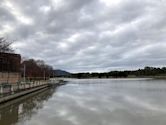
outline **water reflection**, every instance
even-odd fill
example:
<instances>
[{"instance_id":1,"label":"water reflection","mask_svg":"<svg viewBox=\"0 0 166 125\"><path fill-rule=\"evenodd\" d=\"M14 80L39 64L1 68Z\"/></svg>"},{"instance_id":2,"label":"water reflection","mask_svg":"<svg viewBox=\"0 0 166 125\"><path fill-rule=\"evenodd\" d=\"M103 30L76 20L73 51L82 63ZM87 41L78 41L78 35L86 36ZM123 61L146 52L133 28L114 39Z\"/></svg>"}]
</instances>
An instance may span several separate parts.
<instances>
[{"instance_id":1,"label":"water reflection","mask_svg":"<svg viewBox=\"0 0 166 125\"><path fill-rule=\"evenodd\" d=\"M9 125L13 124L20 125L76 125L166 125L166 118L166 80L139 79L105 79L99 80L72 80L67 83L69 84L59 87L56 91L56 93L52 90L30 98L23 101L17 102L18 104L7 106L8 108L3 108L3 112L0 113L4 115L1 119L0 124L5 123L2 125ZM11 119L13 121L9 123L9 122L7 118ZM14 113L18 117L12 117Z\"/></svg>"},{"instance_id":2,"label":"water reflection","mask_svg":"<svg viewBox=\"0 0 166 125\"><path fill-rule=\"evenodd\" d=\"M0 105L0 125L14 125L19 122L26 120L30 120L32 116L36 114L40 108L41 109L43 106L44 102L48 100L53 94L55 90L55 88L51 88L53 89L42 90L38 92L25 96L15 100L11 101L7 103L3 104Z\"/></svg>"}]
</instances>

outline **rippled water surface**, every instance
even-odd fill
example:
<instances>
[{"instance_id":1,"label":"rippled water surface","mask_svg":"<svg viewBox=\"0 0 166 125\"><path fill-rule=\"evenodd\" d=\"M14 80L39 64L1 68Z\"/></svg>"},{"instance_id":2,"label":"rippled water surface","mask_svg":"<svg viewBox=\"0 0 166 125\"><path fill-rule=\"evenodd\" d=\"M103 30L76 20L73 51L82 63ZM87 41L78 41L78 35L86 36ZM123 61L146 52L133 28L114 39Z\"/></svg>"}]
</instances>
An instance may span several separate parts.
<instances>
[{"instance_id":1,"label":"rippled water surface","mask_svg":"<svg viewBox=\"0 0 166 125\"><path fill-rule=\"evenodd\" d=\"M0 125L166 125L166 80L140 79L95 79L93 80L70 80L66 85L56 88L49 89L44 91L39 94L30 95L13 101L4 105L0 105Z\"/></svg>"}]
</instances>

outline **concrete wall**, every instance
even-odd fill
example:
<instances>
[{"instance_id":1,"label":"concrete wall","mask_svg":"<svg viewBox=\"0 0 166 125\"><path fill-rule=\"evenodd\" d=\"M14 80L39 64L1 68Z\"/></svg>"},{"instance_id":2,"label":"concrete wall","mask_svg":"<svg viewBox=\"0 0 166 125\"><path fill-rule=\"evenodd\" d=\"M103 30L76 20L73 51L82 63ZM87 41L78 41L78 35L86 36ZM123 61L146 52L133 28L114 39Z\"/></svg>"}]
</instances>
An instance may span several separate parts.
<instances>
[{"instance_id":1,"label":"concrete wall","mask_svg":"<svg viewBox=\"0 0 166 125\"><path fill-rule=\"evenodd\" d=\"M2 97L0 99L0 103L3 103L8 101L19 97L33 92L43 89L48 87L48 84L47 84L45 85L44 85L33 88L22 91L18 93L12 94L8 96Z\"/></svg>"},{"instance_id":2,"label":"concrete wall","mask_svg":"<svg viewBox=\"0 0 166 125\"><path fill-rule=\"evenodd\" d=\"M0 84L3 83L15 84L16 83L19 81L20 81L21 77L21 74L19 73L15 73L9 72L11 73L4 72L0 72Z\"/></svg>"},{"instance_id":3,"label":"concrete wall","mask_svg":"<svg viewBox=\"0 0 166 125\"><path fill-rule=\"evenodd\" d=\"M45 85L48 85L49 81L32 81L34 82L29 82L23 83L25 82L21 82L18 84L0 84L0 96L1 98L1 94L7 94L8 92L8 94L12 93L16 93L17 92L22 91L33 88Z\"/></svg>"}]
</instances>

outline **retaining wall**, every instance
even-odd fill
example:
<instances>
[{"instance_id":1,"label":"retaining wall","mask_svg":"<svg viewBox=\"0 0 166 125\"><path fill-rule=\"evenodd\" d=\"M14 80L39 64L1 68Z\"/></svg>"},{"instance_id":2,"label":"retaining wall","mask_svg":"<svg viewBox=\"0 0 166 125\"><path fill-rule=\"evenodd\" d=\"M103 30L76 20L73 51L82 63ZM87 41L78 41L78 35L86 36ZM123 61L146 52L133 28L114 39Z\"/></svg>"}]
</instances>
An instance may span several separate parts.
<instances>
[{"instance_id":1,"label":"retaining wall","mask_svg":"<svg viewBox=\"0 0 166 125\"><path fill-rule=\"evenodd\" d=\"M37 86L39 87L33 88L19 92L14 94L3 97L0 98L0 103L3 103L11 100L25 95L39 90L43 89L48 87L48 83L47 85Z\"/></svg>"},{"instance_id":2,"label":"retaining wall","mask_svg":"<svg viewBox=\"0 0 166 125\"><path fill-rule=\"evenodd\" d=\"M6 72L0 72L0 83L8 83L13 84L18 82L18 80L19 82L21 78L21 74L16 72L8 72L10 73Z\"/></svg>"}]
</instances>

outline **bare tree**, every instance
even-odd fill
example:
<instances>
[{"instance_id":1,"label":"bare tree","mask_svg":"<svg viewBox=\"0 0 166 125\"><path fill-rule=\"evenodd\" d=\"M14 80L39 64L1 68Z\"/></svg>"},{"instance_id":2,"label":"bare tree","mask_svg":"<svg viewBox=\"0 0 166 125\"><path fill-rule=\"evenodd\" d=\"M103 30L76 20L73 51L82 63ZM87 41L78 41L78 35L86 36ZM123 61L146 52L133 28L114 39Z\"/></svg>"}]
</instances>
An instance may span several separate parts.
<instances>
[{"instance_id":1,"label":"bare tree","mask_svg":"<svg viewBox=\"0 0 166 125\"><path fill-rule=\"evenodd\" d=\"M4 37L0 37L0 52L14 52L12 48L11 49L11 44L14 42L11 42L7 41Z\"/></svg>"},{"instance_id":2,"label":"bare tree","mask_svg":"<svg viewBox=\"0 0 166 125\"><path fill-rule=\"evenodd\" d=\"M36 78L42 79L40 78L44 79L42 78L46 79L46 78L48 79L50 75L52 75L53 68L45 63L43 60L39 60L29 59L28 60L24 60L21 65L22 66L22 70L25 65L26 67L26 77L28 77L32 79L38 79ZM23 71L22 74L23 76Z\"/></svg>"}]
</instances>

